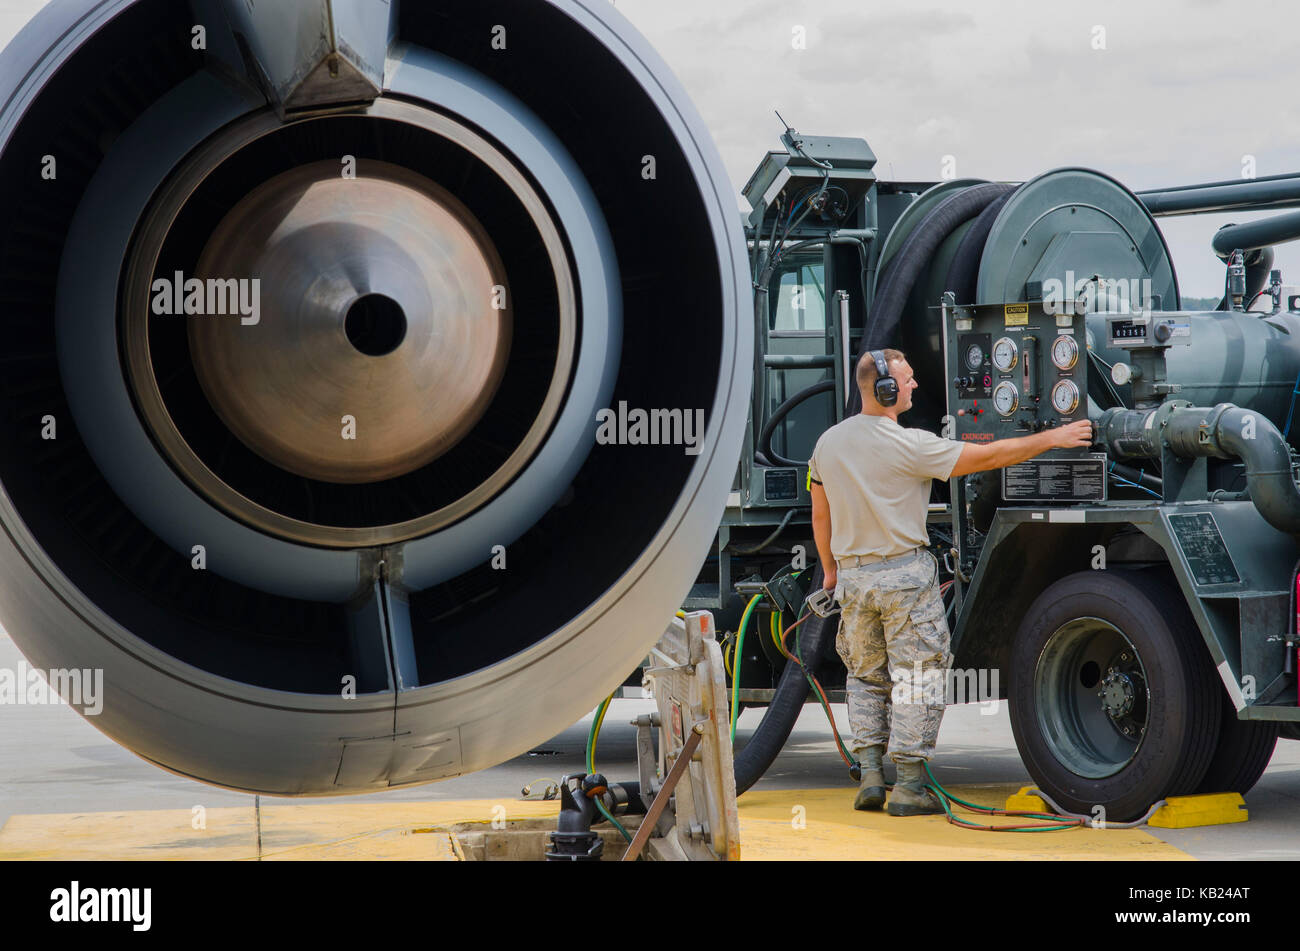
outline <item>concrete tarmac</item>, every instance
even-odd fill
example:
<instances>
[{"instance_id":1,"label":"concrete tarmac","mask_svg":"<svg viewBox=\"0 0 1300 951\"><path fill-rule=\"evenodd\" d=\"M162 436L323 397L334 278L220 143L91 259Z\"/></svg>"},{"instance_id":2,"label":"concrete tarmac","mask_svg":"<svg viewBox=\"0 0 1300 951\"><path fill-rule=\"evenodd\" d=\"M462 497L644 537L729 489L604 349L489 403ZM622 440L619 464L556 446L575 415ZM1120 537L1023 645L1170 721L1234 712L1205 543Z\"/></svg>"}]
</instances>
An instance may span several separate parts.
<instances>
[{"instance_id":1,"label":"concrete tarmac","mask_svg":"<svg viewBox=\"0 0 1300 951\"><path fill-rule=\"evenodd\" d=\"M0 705L0 829L14 815L91 813L251 806L253 798L172 775L132 754L98 732L89 721L64 705ZM1150 829L1148 833L1197 859L1300 859L1300 742L1280 740L1269 769L1246 798L1250 816L1247 823L1179 830ZM589 716L527 753L492 769L438 783L356 797L297 800L262 798L263 806L291 803L399 803L480 800L486 814L497 803L512 811L526 783L539 787L570 772L582 772ZM939 783L971 789L986 785L1032 785L1015 747L1004 702L989 716L976 704L950 707L945 715L933 768ZM856 789L838 755L822 709L810 705L804 710L785 749L754 790L765 793L798 790L841 790L849 803ZM606 717L597 751L597 765L610 779L636 779L634 716L654 710L651 700L616 699ZM0 668L16 669L23 658L8 637L0 633ZM742 745L763 714L755 709L742 713L736 734ZM845 707L832 706L841 730L846 728ZM988 833L953 830L956 835L989 838ZM766 795L748 797L751 803L774 801ZM742 824L748 801L742 796Z\"/></svg>"}]
</instances>

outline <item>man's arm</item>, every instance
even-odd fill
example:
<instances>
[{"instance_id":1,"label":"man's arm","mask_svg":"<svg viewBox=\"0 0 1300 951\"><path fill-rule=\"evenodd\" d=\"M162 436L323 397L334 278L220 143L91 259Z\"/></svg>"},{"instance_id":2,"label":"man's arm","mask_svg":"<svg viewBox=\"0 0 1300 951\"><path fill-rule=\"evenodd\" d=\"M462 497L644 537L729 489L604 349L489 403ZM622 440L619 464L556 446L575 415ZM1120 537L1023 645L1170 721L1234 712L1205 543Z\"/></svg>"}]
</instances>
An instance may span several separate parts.
<instances>
[{"instance_id":1,"label":"man's arm","mask_svg":"<svg viewBox=\"0 0 1300 951\"><path fill-rule=\"evenodd\" d=\"M823 567L824 577L823 588L833 591L837 583L837 566L831 551L831 519L829 506L823 486L814 482L810 484L812 503L812 526L819 559Z\"/></svg>"},{"instance_id":2,"label":"man's arm","mask_svg":"<svg viewBox=\"0 0 1300 951\"><path fill-rule=\"evenodd\" d=\"M997 469L1026 461L1050 449L1087 447L1092 445L1092 423L1087 420L1079 420L1065 426L1049 429L1027 436L999 440L983 445L969 443L965 445L951 473L950 479L976 472Z\"/></svg>"}]
</instances>

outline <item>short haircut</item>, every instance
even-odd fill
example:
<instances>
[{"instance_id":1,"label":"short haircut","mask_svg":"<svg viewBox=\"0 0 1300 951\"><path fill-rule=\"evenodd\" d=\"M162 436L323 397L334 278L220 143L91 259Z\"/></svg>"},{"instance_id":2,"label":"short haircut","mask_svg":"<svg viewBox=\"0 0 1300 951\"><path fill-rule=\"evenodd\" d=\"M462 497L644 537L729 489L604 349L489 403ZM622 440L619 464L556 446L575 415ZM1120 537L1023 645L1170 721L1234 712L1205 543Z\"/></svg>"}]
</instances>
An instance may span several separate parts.
<instances>
[{"instance_id":1,"label":"short haircut","mask_svg":"<svg viewBox=\"0 0 1300 951\"><path fill-rule=\"evenodd\" d=\"M856 369L856 382L863 395L864 403L868 395L874 397L874 385L878 376L875 360L871 357L870 352L864 352ZM887 365L891 365L907 359L901 351L894 349L883 349L883 354Z\"/></svg>"}]
</instances>

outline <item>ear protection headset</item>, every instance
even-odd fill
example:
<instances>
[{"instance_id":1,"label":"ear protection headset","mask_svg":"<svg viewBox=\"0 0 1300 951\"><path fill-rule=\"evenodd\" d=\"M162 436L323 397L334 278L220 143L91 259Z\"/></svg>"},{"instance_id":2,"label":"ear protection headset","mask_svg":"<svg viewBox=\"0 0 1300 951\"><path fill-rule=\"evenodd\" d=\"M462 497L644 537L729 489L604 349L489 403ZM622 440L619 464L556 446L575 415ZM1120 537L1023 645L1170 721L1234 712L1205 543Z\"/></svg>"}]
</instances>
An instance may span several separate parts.
<instances>
[{"instance_id":1,"label":"ear protection headset","mask_svg":"<svg viewBox=\"0 0 1300 951\"><path fill-rule=\"evenodd\" d=\"M883 352L879 350L872 350L869 355L875 362L877 370L877 378L874 384L874 397L883 406L892 406L896 404L899 393L898 383L890 374Z\"/></svg>"}]
</instances>

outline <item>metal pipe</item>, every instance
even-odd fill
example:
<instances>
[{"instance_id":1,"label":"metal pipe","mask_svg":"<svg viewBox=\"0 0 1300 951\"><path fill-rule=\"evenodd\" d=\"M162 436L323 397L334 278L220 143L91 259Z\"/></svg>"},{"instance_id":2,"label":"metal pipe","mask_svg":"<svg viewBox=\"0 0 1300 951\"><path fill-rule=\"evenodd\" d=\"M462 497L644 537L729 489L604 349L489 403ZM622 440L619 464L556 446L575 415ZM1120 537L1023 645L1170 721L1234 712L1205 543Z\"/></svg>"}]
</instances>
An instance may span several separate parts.
<instances>
[{"instance_id":1,"label":"metal pipe","mask_svg":"<svg viewBox=\"0 0 1300 951\"><path fill-rule=\"evenodd\" d=\"M1249 497L1263 519L1283 533L1300 536L1300 490L1294 481L1290 450L1282 434L1263 413L1223 402L1211 408L1189 406L1185 401L1173 400L1151 410L1107 409L1098 420L1099 439L1105 444L1108 453L1121 458L1160 458L1165 444L1177 456L1188 458L1238 458L1245 463Z\"/></svg>"},{"instance_id":2,"label":"metal pipe","mask_svg":"<svg viewBox=\"0 0 1300 951\"><path fill-rule=\"evenodd\" d=\"M876 229L844 229L825 236L804 239L781 249L782 256L814 246L826 244L859 244L874 241L877 233ZM765 249L779 242L771 241L765 238L759 238L759 244ZM748 243L752 243L754 239L750 238Z\"/></svg>"},{"instance_id":3,"label":"metal pipe","mask_svg":"<svg viewBox=\"0 0 1300 951\"><path fill-rule=\"evenodd\" d=\"M1159 217L1233 210L1264 210L1300 207L1300 172L1263 178L1225 181L1144 191L1136 193L1153 215Z\"/></svg>"},{"instance_id":4,"label":"metal pipe","mask_svg":"<svg viewBox=\"0 0 1300 951\"><path fill-rule=\"evenodd\" d=\"M1256 221L1227 225L1216 232L1212 239L1212 246L1217 255L1226 255L1237 249L1247 251L1293 240L1300 238L1300 212L1293 212Z\"/></svg>"},{"instance_id":5,"label":"metal pipe","mask_svg":"<svg viewBox=\"0 0 1300 951\"><path fill-rule=\"evenodd\" d=\"M769 368L790 369L815 369L830 368L834 366L834 356L829 354L765 354L763 358L764 366Z\"/></svg>"},{"instance_id":6,"label":"metal pipe","mask_svg":"<svg viewBox=\"0 0 1300 951\"><path fill-rule=\"evenodd\" d=\"M1258 413L1228 404L1220 404L1217 425L1211 437L1225 454L1242 459L1246 463L1247 486L1251 499L1262 517L1280 531L1295 535L1300 534L1300 492L1294 480L1290 450L1283 436L1269 420ZM1171 440L1171 448L1177 449Z\"/></svg>"}]
</instances>

